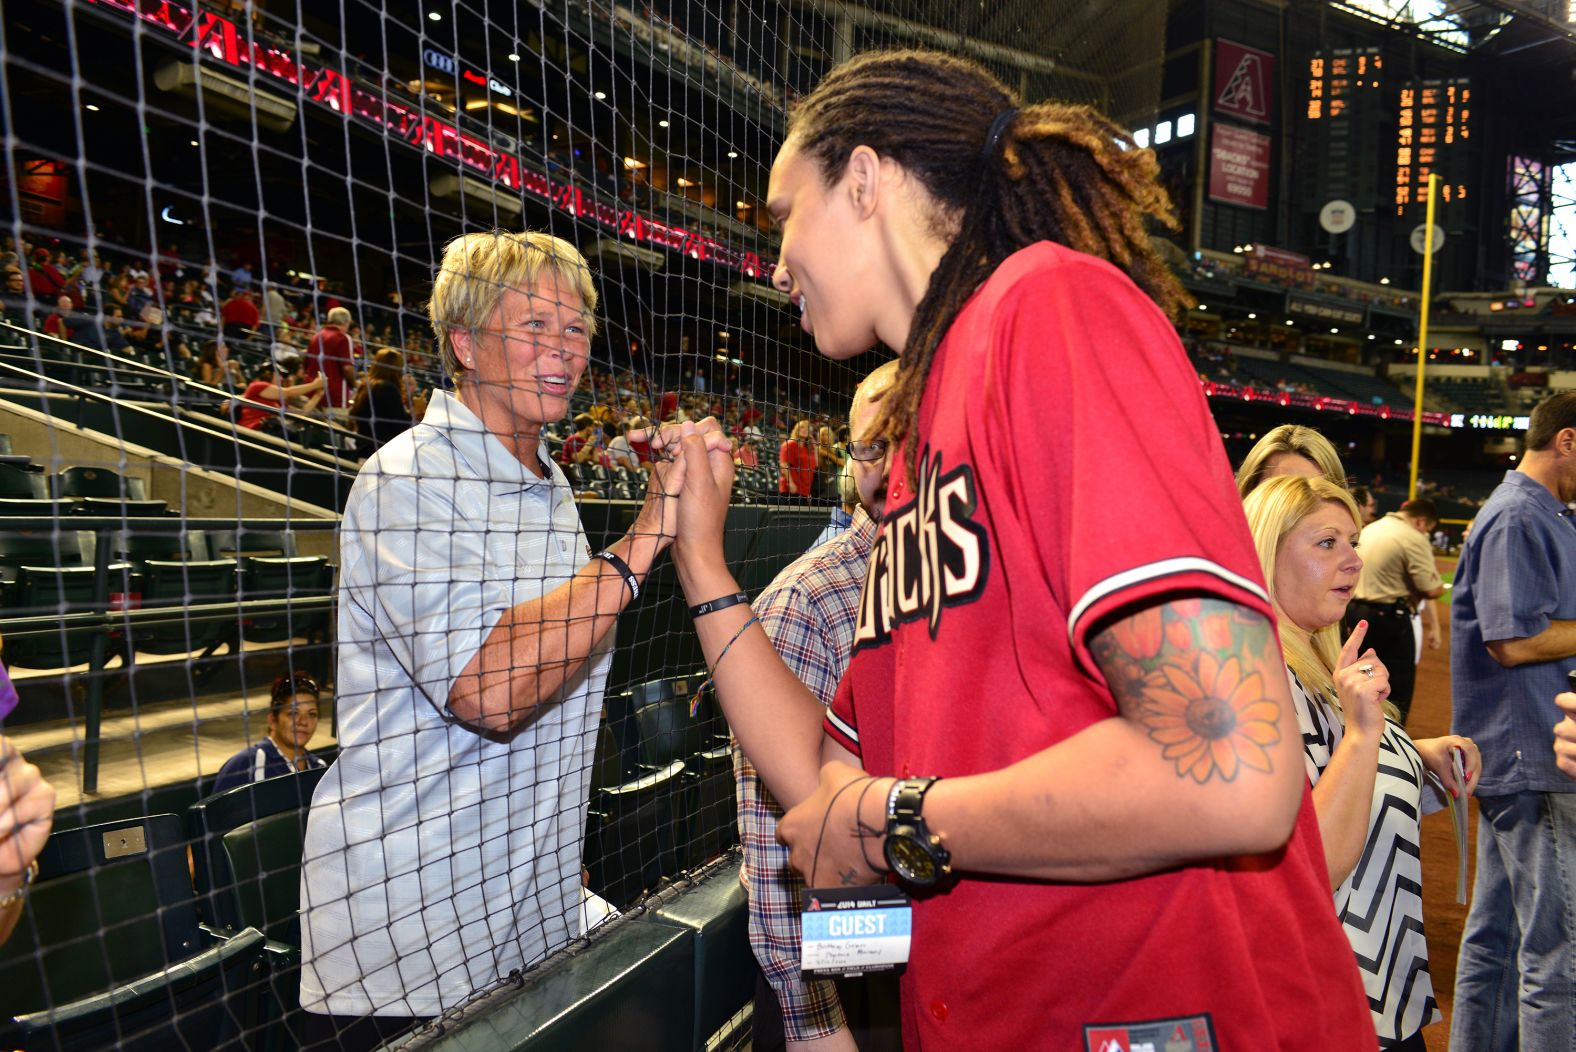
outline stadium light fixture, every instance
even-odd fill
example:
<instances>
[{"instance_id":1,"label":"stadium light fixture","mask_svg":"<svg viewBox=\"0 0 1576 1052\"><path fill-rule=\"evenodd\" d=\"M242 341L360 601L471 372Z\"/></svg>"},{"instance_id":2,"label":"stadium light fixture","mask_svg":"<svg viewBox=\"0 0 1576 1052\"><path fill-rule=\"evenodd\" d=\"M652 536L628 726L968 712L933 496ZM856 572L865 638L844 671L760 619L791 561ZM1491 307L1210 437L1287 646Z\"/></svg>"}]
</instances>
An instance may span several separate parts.
<instances>
[{"instance_id":1,"label":"stadium light fixture","mask_svg":"<svg viewBox=\"0 0 1576 1052\"><path fill-rule=\"evenodd\" d=\"M1289 318L1285 320L1285 325L1290 326L1294 325L1294 320Z\"/></svg>"},{"instance_id":2,"label":"stadium light fixture","mask_svg":"<svg viewBox=\"0 0 1576 1052\"><path fill-rule=\"evenodd\" d=\"M1198 310L1203 311L1208 311L1208 305L1201 302L1198 306Z\"/></svg>"},{"instance_id":3,"label":"stadium light fixture","mask_svg":"<svg viewBox=\"0 0 1576 1052\"><path fill-rule=\"evenodd\" d=\"M441 21L443 16L439 11L429 11L427 16L429 20L436 22Z\"/></svg>"},{"instance_id":4,"label":"stadium light fixture","mask_svg":"<svg viewBox=\"0 0 1576 1052\"><path fill-rule=\"evenodd\" d=\"M726 156L730 159L737 159L739 155L736 150L729 150Z\"/></svg>"},{"instance_id":5,"label":"stadium light fixture","mask_svg":"<svg viewBox=\"0 0 1576 1052\"><path fill-rule=\"evenodd\" d=\"M646 163L628 155L623 158L623 164L626 169L636 170L646 168ZM681 180L679 185L688 185L686 182Z\"/></svg>"},{"instance_id":6,"label":"stadium light fixture","mask_svg":"<svg viewBox=\"0 0 1576 1052\"><path fill-rule=\"evenodd\" d=\"M87 103L84 108L90 112L99 112L100 108L97 104Z\"/></svg>"},{"instance_id":7,"label":"stadium light fixture","mask_svg":"<svg viewBox=\"0 0 1576 1052\"><path fill-rule=\"evenodd\" d=\"M1132 134L1132 138L1135 144L1141 148L1147 148L1150 143L1150 132L1148 128L1135 129Z\"/></svg>"},{"instance_id":8,"label":"stadium light fixture","mask_svg":"<svg viewBox=\"0 0 1576 1052\"><path fill-rule=\"evenodd\" d=\"M1399 338L1394 339L1394 344L1398 346L1403 345L1403 340Z\"/></svg>"},{"instance_id":9,"label":"stadium light fixture","mask_svg":"<svg viewBox=\"0 0 1576 1052\"><path fill-rule=\"evenodd\" d=\"M1249 312L1247 316L1248 320L1256 320L1257 314L1253 312Z\"/></svg>"},{"instance_id":10,"label":"stadium light fixture","mask_svg":"<svg viewBox=\"0 0 1576 1052\"><path fill-rule=\"evenodd\" d=\"M1340 330L1338 327L1330 327L1330 334L1338 334Z\"/></svg>"},{"instance_id":11,"label":"stadium light fixture","mask_svg":"<svg viewBox=\"0 0 1576 1052\"><path fill-rule=\"evenodd\" d=\"M1193 134L1196 128L1196 115L1192 113L1187 113L1178 117L1176 121L1176 135L1179 139Z\"/></svg>"},{"instance_id":12,"label":"stadium light fixture","mask_svg":"<svg viewBox=\"0 0 1576 1052\"><path fill-rule=\"evenodd\" d=\"M1387 277L1381 277L1379 280L1379 284L1384 285L1390 284L1390 279Z\"/></svg>"},{"instance_id":13,"label":"stadium light fixture","mask_svg":"<svg viewBox=\"0 0 1576 1052\"><path fill-rule=\"evenodd\" d=\"M658 121L659 127L664 128L670 127L670 122L666 119L662 119Z\"/></svg>"},{"instance_id":14,"label":"stadium light fixture","mask_svg":"<svg viewBox=\"0 0 1576 1052\"><path fill-rule=\"evenodd\" d=\"M508 62L518 62L522 59L518 53L512 52L507 55Z\"/></svg>"},{"instance_id":15,"label":"stadium light fixture","mask_svg":"<svg viewBox=\"0 0 1576 1052\"><path fill-rule=\"evenodd\" d=\"M600 90L593 93L593 97L597 100L601 101L606 99L606 93Z\"/></svg>"},{"instance_id":16,"label":"stadium light fixture","mask_svg":"<svg viewBox=\"0 0 1576 1052\"><path fill-rule=\"evenodd\" d=\"M1155 127L1154 136L1154 144L1161 145L1170 141L1172 137L1172 122L1168 120L1159 122Z\"/></svg>"},{"instance_id":17,"label":"stadium light fixture","mask_svg":"<svg viewBox=\"0 0 1576 1052\"><path fill-rule=\"evenodd\" d=\"M1376 335L1372 333L1367 334L1367 339L1371 341L1376 339Z\"/></svg>"}]
</instances>

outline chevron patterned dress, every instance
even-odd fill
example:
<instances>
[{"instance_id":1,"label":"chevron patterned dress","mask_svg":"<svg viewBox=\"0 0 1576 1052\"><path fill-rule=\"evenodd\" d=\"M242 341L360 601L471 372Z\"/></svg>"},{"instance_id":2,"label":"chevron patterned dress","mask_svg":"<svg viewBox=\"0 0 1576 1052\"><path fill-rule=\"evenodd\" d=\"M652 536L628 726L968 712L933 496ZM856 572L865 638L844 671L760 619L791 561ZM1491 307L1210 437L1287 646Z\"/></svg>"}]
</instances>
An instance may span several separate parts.
<instances>
[{"instance_id":1,"label":"chevron patterned dress","mask_svg":"<svg viewBox=\"0 0 1576 1052\"><path fill-rule=\"evenodd\" d=\"M1380 745L1373 800L1364 850L1353 872L1334 893L1335 907L1354 950L1366 989L1381 1049L1406 1039L1441 1017L1432 989L1423 924L1419 821L1424 809L1426 772L1421 757L1403 727L1388 719ZM1344 729L1340 714L1329 702L1310 693L1293 674L1291 679L1310 784L1316 784L1340 741ZM1429 811L1435 810L1432 787L1428 788Z\"/></svg>"}]
</instances>

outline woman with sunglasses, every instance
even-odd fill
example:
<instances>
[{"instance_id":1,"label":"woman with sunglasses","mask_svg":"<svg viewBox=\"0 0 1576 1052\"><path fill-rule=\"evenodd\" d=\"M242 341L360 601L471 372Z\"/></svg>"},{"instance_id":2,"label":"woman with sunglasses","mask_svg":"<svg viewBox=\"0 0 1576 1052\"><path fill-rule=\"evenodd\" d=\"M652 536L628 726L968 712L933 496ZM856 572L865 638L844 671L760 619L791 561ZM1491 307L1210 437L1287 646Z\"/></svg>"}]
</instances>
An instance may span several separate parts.
<instances>
[{"instance_id":1,"label":"woman with sunglasses","mask_svg":"<svg viewBox=\"0 0 1576 1052\"><path fill-rule=\"evenodd\" d=\"M708 451L706 423L667 430L687 463L673 554L731 728L786 814L778 830L811 888L881 885L893 875L914 894L902 991L904 1041L909 1048L1376 1048L1375 1034L1355 963L1333 912L1289 689L1257 560L1210 411L1170 321L1187 297L1150 242L1149 221L1176 227L1153 154L1088 106L1023 101L977 64L937 52L863 54L835 68L795 107L770 177L766 208L783 230L774 279L825 356L844 361L880 343L900 351L900 372L875 428L893 448L889 489L855 627L852 660L828 711L785 669L739 596L721 547L732 458ZM1027 420L1052 422L1025 442Z\"/></svg>"},{"instance_id":2,"label":"woman with sunglasses","mask_svg":"<svg viewBox=\"0 0 1576 1052\"><path fill-rule=\"evenodd\" d=\"M258 744L248 746L227 760L218 774L212 792L218 793L242 784L327 766L325 761L307 750L318 726L321 689L312 676L300 671L278 675L272 686L266 736Z\"/></svg>"}]
</instances>

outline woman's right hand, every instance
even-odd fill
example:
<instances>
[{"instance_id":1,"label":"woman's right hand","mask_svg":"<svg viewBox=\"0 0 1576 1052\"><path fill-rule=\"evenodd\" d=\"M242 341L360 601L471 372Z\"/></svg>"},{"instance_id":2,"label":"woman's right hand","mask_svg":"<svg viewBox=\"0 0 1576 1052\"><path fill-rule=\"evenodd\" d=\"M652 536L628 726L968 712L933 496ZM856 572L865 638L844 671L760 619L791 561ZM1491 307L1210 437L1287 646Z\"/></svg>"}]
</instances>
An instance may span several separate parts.
<instances>
[{"instance_id":1,"label":"woman's right hand","mask_svg":"<svg viewBox=\"0 0 1576 1052\"><path fill-rule=\"evenodd\" d=\"M1334 678L1346 728L1364 733L1376 738L1382 733L1385 719L1383 705L1390 692L1388 671L1373 649L1361 650L1369 624L1365 621L1359 621L1340 652Z\"/></svg>"},{"instance_id":2,"label":"woman's right hand","mask_svg":"<svg viewBox=\"0 0 1576 1052\"><path fill-rule=\"evenodd\" d=\"M685 463L684 481L677 508L675 560L681 559L686 550L708 552L715 556L720 548L730 499L734 473L730 440L716 420L709 417L699 422L664 426L653 442L653 451L670 452Z\"/></svg>"}]
</instances>

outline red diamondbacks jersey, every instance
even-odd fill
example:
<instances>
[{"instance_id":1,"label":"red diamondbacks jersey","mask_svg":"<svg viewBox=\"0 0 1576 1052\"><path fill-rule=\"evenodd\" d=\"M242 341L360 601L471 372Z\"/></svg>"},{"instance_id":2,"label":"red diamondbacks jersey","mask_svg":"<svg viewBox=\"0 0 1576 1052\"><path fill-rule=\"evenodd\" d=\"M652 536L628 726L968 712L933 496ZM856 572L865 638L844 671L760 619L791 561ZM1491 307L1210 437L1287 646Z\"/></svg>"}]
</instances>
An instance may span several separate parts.
<instances>
[{"instance_id":1,"label":"red diamondbacks jersey","mask_svg":"<svg viewBox=\"0 0 1576 1052\"><path fill-rule=\"evenodd\" d=\"M1112 611L1178 594L1215 596L1268 615L1260 572L1222 447L1193 370L1164 315L1114 266L1044 242L1009 257L968 303L939 348L920 414L921 462L916 494L895 461L884 522L862 598L853 657L826 728L874 774L957 776L1000 769L1117 713L1089 650L1089 630ZM1082 885L963 878L947 893L915 903L910 966L903 978L905 1042L912 1049L1126 1049L1135 1041L1188 1049L1361 1049L1377 1045L1354 960L1333 910L1311 797L1307 792L1288 847L1269 856L1198 865L1121 882Z\"/></svg>"}]
</instances>

